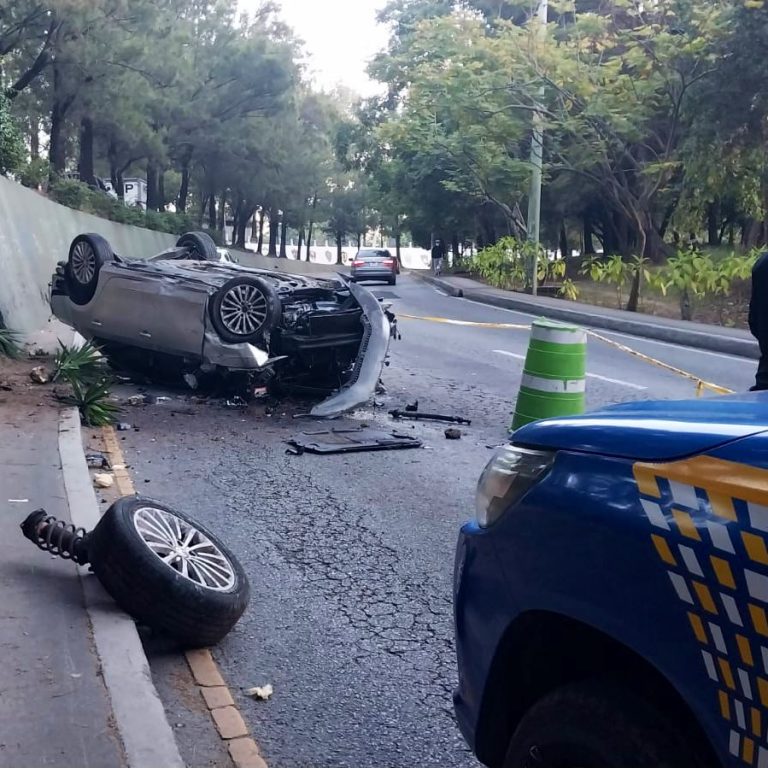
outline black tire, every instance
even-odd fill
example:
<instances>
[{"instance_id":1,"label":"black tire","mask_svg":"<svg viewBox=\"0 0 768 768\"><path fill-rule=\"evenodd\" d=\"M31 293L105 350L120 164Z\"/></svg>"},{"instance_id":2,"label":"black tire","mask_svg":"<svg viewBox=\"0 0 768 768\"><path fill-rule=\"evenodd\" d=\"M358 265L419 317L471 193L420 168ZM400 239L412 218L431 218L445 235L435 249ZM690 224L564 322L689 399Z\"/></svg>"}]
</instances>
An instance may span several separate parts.
<instances>
[{"instance_id":1,"label":"black tire","mask_svg":"<svg viewBox=\"0 0 768 768\"><path fill-rule=\"evenodd\" d=\"M181 248L188 248L190 251L190 258L197 260L208 261L218 261L219 258L215 243L211 237L206 232L190 232L182 235L177 242L176 247Z\"/></svg>"},{"instance_id":2,"label":"black tire","mask_svg":"<svg viewBox=\"0 0 768 768\"><path fill-rule=\"evenodd\" d=\"M393 278L389 280L389 285L394 286L397 284L397 279L398 278L394 277Z\"/></svg>"},{"instance_id":3,"label":"black tire","mask_svg":"<svg viewBox=\"0 0 768 768\"><path fill-rule=\"evenodd\" d=\"M112 247L106 239L95 233L80 234L73 240L69 250L68 262L65 268L65 277L70 297L75 304L82 305L89 303L95 294L98 284L99 274L103 265L114 257Z\"/></svg>"},{"instance_id":4,"label":"black tire","mask_svg":"<svg viewBox=\"0 0 768 768\"><path fill-rule=\"evenodd\" d=\"M242 567L225 545L212 533L185 514L159 502L137 497L124 497L111 506L89 536L89 557L95 574L119 606L139 622L178 641L184 647L206 647L216 644L227 635L246 609L250 594L250 586ZM205 563L211 563L211 552L218 551L217 563L223 557L229 567L226 577L232 584L215 589L199 583L162 559L162 537L152 533L153 525L148 521L160 519L157 515L171 515L178 520L182 537L188 532L184 525L190 525L198 532L192 542L201 543L200 534L214 546L206 550ZM144 534L156 546L153 550L138 529L151 531Z\"/></svg>"},{"instance_id":5,"label":"black tire","mask_svg":"<svg viewBox=\"0 0 768 768\"><path fill-rule=\"evenodd\" d=\"M231 279L219 288L210 303L210 315L213 326L220 338L227 343L257 343L281 321L281 302L275 287L268 281L258 277L248 276L241 276Z\"/></svg>"},{"instance_id":6,"label":"black tire","mask_svg":"<svg viewBox=\"0 0 768 768\"><path fill-rule=\"evenodd\" d=\"M634 694L631 686L621 686L608 681L592 680L565 686L540 699L524 716L512 737L503 768L576 768L692 768L701 764L693 755L682 728L677 733L669 726L677 724L677 718L666 717L646 701Z\"/></svg>"}]
</instances>

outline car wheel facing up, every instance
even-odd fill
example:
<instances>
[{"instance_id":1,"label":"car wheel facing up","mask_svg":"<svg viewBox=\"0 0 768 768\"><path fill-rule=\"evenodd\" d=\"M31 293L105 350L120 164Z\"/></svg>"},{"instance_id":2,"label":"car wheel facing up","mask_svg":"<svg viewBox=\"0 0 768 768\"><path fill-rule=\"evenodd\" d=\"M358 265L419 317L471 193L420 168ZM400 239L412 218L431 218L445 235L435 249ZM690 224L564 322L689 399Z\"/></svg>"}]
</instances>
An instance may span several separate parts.
<instances>
[{"instance_id":1,"label":"car wheel facing up","mask_svg":"<svg viewBox=\"0 0 768 768\"><path fill-rule=\"evenodd\" d=\"M525 714L512 737L503 768L691 768L699 764L691 755L693 749L684 743L684 737L675 733L670 724L650 703L635 695L630 686L620 686L608 680L589 680L562 687L543 697Z\"/></svg>"},{"instance_id":2,"label":"car wheel facing up","mask_svg":"<svg viewBox=\"0 0 768 768\"><path fill-rule=\"evenodd\" d=\"M220 261L220 257L213 239L206 232L190 232L182 235L178 240L176 244L177 248L188 248L190 252L190 258L205 261Z\"/></svg>"},{"instance_id":3,"label":"car wheel facing up","mask_svg":"<svg viewBox=\"0 0 768 768\"><path fill-rule=\"evenodd\" d=\"M223 285L214 296L211 302L211 320L217 333L222 340L228 343L259 343L267 333L279 323L281 316L281 303L276 290L270 283L258 277L244 276L234 278Z\"/></svg>"},{"instance_id":4,"label":"car wheel facing up","mask_svg":"<svg viewBox=\"0 0 768 768\"><path fill-rule=\"evenodd\" d=\"M70 247L68 262L66 266L65 275L71 298L76 304L83 305L91 301L97 289L100 270L105 263L113 258L113 251L107 240L98 234L89 233L80 235L74 239Z\"/></svg>"}]
</instances>

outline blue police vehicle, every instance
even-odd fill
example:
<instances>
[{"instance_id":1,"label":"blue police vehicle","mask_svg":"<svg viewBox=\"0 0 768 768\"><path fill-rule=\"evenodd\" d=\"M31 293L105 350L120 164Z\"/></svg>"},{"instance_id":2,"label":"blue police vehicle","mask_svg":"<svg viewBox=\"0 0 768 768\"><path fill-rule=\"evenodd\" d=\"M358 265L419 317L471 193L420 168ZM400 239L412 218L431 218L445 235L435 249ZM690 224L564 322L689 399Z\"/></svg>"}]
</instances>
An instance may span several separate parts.
<instances>
[{"instance_id":1,"label":"blue police vehicle","mask_svg":"<svg viewBox=\"0 0 768 768\"><path fill-rule=\"evenodd\" d=\"M454 706L462 732L481 763L496 768L687 768L695 766L768 766L768 395L752 393L708 400L622 404L583 416L537 422L515 432L512 444L497 451L477 486L477 518L463 527L456 552L454 591L459 680Z\"/></svg>"}]
</instances>

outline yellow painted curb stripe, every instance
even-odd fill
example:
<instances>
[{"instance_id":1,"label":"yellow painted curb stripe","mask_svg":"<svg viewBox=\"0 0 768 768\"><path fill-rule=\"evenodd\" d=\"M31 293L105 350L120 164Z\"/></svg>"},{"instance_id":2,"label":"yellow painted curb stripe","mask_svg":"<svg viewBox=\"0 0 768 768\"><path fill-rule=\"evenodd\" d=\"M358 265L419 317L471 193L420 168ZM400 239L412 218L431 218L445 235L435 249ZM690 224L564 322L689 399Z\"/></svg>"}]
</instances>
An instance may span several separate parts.
<instances>
[{"instance_id":1,"label":"yellow painted curb stripe","mask_svg":"<svg viewBox=\"0 0 768 768\"><path fill-rule=\"evenodd\" d=\"M234 699L209 649L197 649L185 652L185 656L195 682L201 692L212 687L227 690L227 700L224 706L219 706L215 701L211 703L203 696L214 727L226 745L234 768L269 768L261 755L257 744L249 735L246 726L237 706L228 705ZM112 426L101 427L102 442L112 465L117 489L122 496L136 495L136 490L129 472L127 471L125 459L116 432ZM241 730L234 735L223 730L220 726L221 715L225 710L232 713L229 718L243 724Z\"/></svg>"}]
</instances>

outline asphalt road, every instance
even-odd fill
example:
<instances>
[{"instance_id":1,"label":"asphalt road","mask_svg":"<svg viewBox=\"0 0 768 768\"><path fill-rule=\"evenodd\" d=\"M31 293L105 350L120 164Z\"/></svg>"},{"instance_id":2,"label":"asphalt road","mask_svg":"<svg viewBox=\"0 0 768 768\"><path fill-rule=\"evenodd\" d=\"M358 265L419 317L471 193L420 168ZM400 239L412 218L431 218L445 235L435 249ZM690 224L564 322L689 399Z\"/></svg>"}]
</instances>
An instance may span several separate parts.
<instances>
[{"instance_id":1,"label":"asphalt road","mask_svg":"<svg viewBox=\"0 0 768 768\"><path fill-rule=\"evenodd\" d=\"M424 450L322 457L286 455L284 440L309 426L291 417L305 406L286 402L271 414L257 404L245 411L229 410L217 403L180 406L178 400L130 410L126 415L141 431L125 433L124 449L139 490L188 510L225 538L245 566L254 591L249 611L235 630L214 653L271 768L444 768L476 765L455 728L450 697L455 678L452 636L451 579L453 552L458 526L473 514L474 485L494 446L505 439L527 345L528 331L448 324L402 316L435 317L482 323L526 324L531 317L444 296L431 287L403 275L396 287L375 288L378 295L393 300L403 338L392 346L392 363L383 376L389 393L379 398L381 407L356 414L355 423L390 423L386 411L418 398L421 409L459 414L474 420L461 441L447 442L441 426L407 425L426 442ZM597 341L589 342L588 407L626 400L693 397L695 384ZM753 382L754 365L751 361L608 334L629 346L716 383L743 391ZM188 765L211 765L200 728L177 731ZM261 704L245 698L238 689L267 683L274 685L275 697ZM184 707L177 701L167 701L177 720ZM163 697L173 697L173 686L161 679ZM163 678L167 666L157 664L153 672Z\"/></svg>"}]
</instances>

